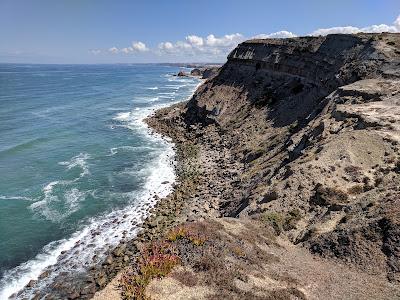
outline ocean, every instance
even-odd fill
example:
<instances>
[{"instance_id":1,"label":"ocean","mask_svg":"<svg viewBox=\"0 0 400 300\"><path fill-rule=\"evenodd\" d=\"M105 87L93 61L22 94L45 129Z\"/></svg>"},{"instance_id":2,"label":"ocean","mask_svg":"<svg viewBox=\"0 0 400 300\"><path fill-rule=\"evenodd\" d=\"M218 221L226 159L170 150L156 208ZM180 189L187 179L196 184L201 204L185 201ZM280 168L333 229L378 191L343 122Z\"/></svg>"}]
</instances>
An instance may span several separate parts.
<instances>
[{"instance_id":1,"label":"ocean","mask_svg":"<svg viewBox=\"0 0 400 300\"><path fill-rule=\"evenodd\" d=\"M198 79L176 77L172 75L179 71L179 67L156 65L46 65L0 64L0 299L5 299L25 286L31 279L35 279L47 268L53 272L41 284L48 284L57 273L70 270L83 270L101 261L106 251L123 240L128 240L136 235L140 224L156 201L155 195L162 197L170 193L175 179L173 145L167 140L151 132L142 120L156 109L187 99L199 83Z\"/></svg>"}]
</instances>

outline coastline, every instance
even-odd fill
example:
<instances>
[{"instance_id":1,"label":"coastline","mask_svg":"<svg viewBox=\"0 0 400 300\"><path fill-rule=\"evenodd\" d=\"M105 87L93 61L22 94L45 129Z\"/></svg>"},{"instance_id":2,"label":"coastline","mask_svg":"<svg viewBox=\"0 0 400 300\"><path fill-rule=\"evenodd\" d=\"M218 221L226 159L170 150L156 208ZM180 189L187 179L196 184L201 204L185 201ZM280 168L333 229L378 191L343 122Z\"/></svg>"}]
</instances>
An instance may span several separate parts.
<instances>
[{"instance_id":1,"label":"coastline","mask_svg":"<svg viewBox=\"0 0 400 300\"><path fill-rule=\"evenodd\" d=\"M195 299L388 299L400 296L398 281L398 251L394 244L398 241L397 192L399 168L396 158L399 152L396 129L388 123L397 123L398 117L392 114L379 118L371 112L371 106L396 111L398 72L386 73L389 65L395 71L395 59L377 63L374 55L366 56L358 45L362 44L373 53L385 51L398 59L398 52L390 52L386 45L398 45L398 38L393 35L367 35L361 34L280 40L270 39L243 42L233 51L217 76L199 87L190 101L157 111L147 122L155 131L172 139L177 149L179 183L170 199L160 201L136 245L140 255L120 283L126 298L185 299L183 295ZM173 267L156 271L154 276L147 276L146 269L155 267L148 256L166 260ZM279 53L286 59L280 59L270 53Z\"/></svg>"},{"instance_id":2,"label":"coastline","mask_svg":"<svg viewBox=\"0 0 400 300\"><path fill-rule=\"evenodd\" d=\"M177 181L171 194L157 202L151 214L144 223L143 230L133 242L134 247L137 253L143 252L149 243L158 243L169 232L180 226L187 226L184 224L193 224L215 222L225 222L225 216L220 207L222 202L232 195L242 192L238 188L243 165L235 152L231 151L231 140L225 140L224 135L215 124L191 126L187 126L184 118L190 99L158 110L144 120L155 133L171 140L175 147L176 168ZM97 292L93 299L97 300L122 299L119 279L125 271L121 270L104 289ZM198 86L193 96L208 82L203 80ZM260 228L265 229L263 224L255 222ZM255 226L250 222L249 227ZM267 228L265 233L270 234ZM136 255L135 260L140 260ZM264 233L260 233L262 239Z\"/></svg>"},{"instance_id":3,"label":"coastline","mask_svg":"<svg viewBox=\"0 0 400 300\"><path fill-rule=\"evenodd\" d=\"M171 140L175 144L177 180L172 193L157 202L143 224L143 229L134 240L121 244L110 253L100 268L93 270L90 276L90 289L67 297L86 299L105 286L105 291L94 296L96 300L127 298L185 299L182 293L196 299L215 298L222 299L388 299L394 295L399 297L397 248L398 216L393 213L397 211L399 172L397 130L389 124L398 122L398 116L389 114L371 123L367 118L371 112L370 102L380 102L389 110L398 110L397 89L398 77L355 80L353 61L346 50L342 56L336 57L337 70L332 70L331 63L325 67L332 72L318 74L322 79L312 77L317 64L277 74L277 70L287 71L294 64L303 66L305 58L316 61L337 49L336 36L311 39L267 40L243 43L230 56L218 75L199 86L190 100L157 110L144 121L155 133ZM290 52L289 59L262 64L248 55L250 46L255 50L253 54L270 59L269 53L277 48L283 53L292 47L304 50L304 44L311 46L306 52ZM380 50L382 35L372 40L367 36L345 35L346 48L359 50L358 43ZM123 296L109 296L108 291L118 286ZM360 66L373 59L360 55ZM323 49L313 46L328 43ZM379 72L381 65L374 65Z\"/></svg>"},{"instance_id":4,"label":"coastline","mask_svg":"<svg viewBox=\"0 0 400 300\"><path fill-rule=\"evenodd\" d=\"M218 199L223 196L215 189L209 186L210 178L218 178L217 173L229 171L230 175L224 182L218 180L215 184L222 183L228 185L238 179L239 166L235 163L235 159L225 152L225 146L214 128L203 129L199 128L192 128L188 130L181 119L186 108L188 101L184 101L164 108L159 109L144 120L155 134L159 134L163 137L170 139L175 146L175 167L177 178L173 191L167 196L158 201L143 224L141 233L131 241L133 248L137 254L144 248L147 243L161 239L170 230L178 225L212 219L220 217ZM117 274L113 274L112 281L94 295L94 300L120 299L119 288L119 279L125 270L121 270ZM199 139L199 134L207 136L206 140ZM216 139L209 144L211 138ZM230 170L223 166L231 166ZM213 148L219 143L219 147ZM227 189L224 193L230 193ZM133 259L139 259L135 255ZM205 82L201 82L199 87Z\"/></svg>"},{"instance_id":5,"label":"coastline","mask_svg":"<svg viewBox=\"0 0 400 300\"><path fill-rule=\"evenodd\" d=\"M159 239L170 229L187 221L192 221L199 220L197 214L193 212L194 208L189 200L198 187L200 179L200 175L196 171L199 167L199 160L193 152L193 147L195 147L185 133L186 129L182 126L177 126L179 123L170 124L171 112L176 116L180 115L181 111L189 100L186 100L155 111L144 120L152 130L154 134L158 134L165 138L170 139L175 148L175 162L176 182L174 183L172 192L164 198L159 199L142 225L142 230L137 236L126 244L122 244L112 252L117 255L117 259L122 256L127 252L133 251L132 260L138 259L138 254L146 243ZM121 299L119 285L119 281L123 273L129 268L129 263L123 268L117 267L117 273L113 272L113 265L108 270L107 283L103 285L104 277L100 274L94 273L95 280L102 283L102 285L93 297L94 300ZM204 82L202 80L196 88L200 87ZM168 114L167 119L163 118L163 114ZM189 142L189 146L183 146ZM209 210L204 214L210 214Z\"/></svg>"}]
</instances>

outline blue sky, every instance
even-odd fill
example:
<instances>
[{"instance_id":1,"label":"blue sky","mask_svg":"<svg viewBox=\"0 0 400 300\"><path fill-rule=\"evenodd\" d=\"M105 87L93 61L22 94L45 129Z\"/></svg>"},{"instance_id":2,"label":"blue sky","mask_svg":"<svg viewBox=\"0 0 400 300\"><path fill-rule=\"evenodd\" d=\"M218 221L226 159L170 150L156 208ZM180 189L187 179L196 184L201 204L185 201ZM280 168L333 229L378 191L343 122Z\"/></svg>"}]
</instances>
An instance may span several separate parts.
<instances>
[{"instance_id":1,"label":"blue sky","mask_svg":"<svg viewBox=\"0 0 400 300\"><path fill-rule=\"evenodd\" d=\"M65 63L168 62L178 62L223 61L230 50L238 43L244 40L261 34L261 37L287 37L312 34L325 34L333 32L382 31L400 31L400 19L396 20L400 14L400 0L391 0L303 1L219 0L185 1L163 0L130 1L80 0L0 0L0 62Z\"/></svg>"}]
</instances>

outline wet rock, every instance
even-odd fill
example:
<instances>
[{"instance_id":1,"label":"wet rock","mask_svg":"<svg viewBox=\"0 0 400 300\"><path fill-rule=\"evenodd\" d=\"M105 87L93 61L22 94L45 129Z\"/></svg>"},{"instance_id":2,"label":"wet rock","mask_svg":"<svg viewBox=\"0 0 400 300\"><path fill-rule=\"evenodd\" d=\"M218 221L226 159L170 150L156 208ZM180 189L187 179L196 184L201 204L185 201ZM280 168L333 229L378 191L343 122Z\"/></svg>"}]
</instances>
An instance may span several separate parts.
<instances>
[{"instance_id":1,"label":"wet rock","mask_svg":"<svg viewBox=\"0 0 400 300\"><path fill-rule=\"evenodd\" d=\"M36 292L32 299L33 300L38 300L42 298L42 296L40 292ZM10 299L13 299L13 296L11 296Z\"/></svg>"},{"instance_id":2,"label":"wet rock","mask_svg":"<svg viewBox=\"0 0 400 300\"><path fill-rule=\"evenodd\" d=\"M109 255L106 257L105 264L111 265L114 261L113 256L111 255Z\"/></svg>"},{"instance_id":3,"label":"wet rock","mask_svg":"<svg viewBox=\"0 0 400 300\"><path fill-rule=\"evenodd\" d=\"M200 76L202 75L202 71L198 68L193 68L195 69L191 70L190 75L195 76Z\"/></svg>"},{"instance_id":4,"label":"wet rock","mask_svg":"<svg viewBox=\"0 0 400 300\"><path fill-rule=\"evenodd\" d=\"M43 279L49 276L50 275L50 271L45 271L40 274L39 279Z\"/></svg>"},{"instance_id":5,"label":"wet rock","mask_svg":"<svg viewBox=\"0 0 400 300\"><path fill-rule=\"evenodd\" d=\"M96 279L96 283L100 288L101 286L101 288L105 286L107 282L107 279L105 275L103 275Z\"/></svg>"},{"instance_id":6,"label":"wet rock","mask_svg":"<svg viewBox=\"0 0 400 300\"><path fill-rule=\"evenodd\" d=\"M27 283L26 287L30 288L34 286L37 282L36 280L30 280L28 284Z\"/></svg>"},{"instance_id":7,"label":"wet rock","mask_svg":"<svg viewBox=\"0 0 400 300\"><path fill-rule=\"evenodd\" d=\"M179 71L177 75L179 77L186 77L189 75L187 73L183 71Z\"/></svg>"},{"instance_id":8,"label":"wet rock","mask_svg":"<svg viewBox=\"0 0 400 300\"><path fill-rule=\"evenodd\" d=\"M156 227L158 223L157 220L152 220L150 221L149 221L147 225L149 229L150 228L151 230L151 228L155 228Z\"/></svg>"},{"instance_id":9,"label":"wet rock","mask_svg":"<svg viewBox=\"0 0 400 300\"><path fill-rule=\"evenodd\" d=\"M118 257L123 255L126 248L126 244L123 244L119 246L115 249L114 248L113 255L117 257Z\"/></svg>"}]
</instances>

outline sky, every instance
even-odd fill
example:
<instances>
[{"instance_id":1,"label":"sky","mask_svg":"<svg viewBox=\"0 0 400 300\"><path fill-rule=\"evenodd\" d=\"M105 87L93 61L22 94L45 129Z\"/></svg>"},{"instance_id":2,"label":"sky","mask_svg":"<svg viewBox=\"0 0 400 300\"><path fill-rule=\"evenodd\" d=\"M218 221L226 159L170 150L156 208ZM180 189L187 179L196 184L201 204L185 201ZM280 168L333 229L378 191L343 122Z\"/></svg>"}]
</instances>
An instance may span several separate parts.
<instances>
[{"instance_id":1,"label":"sky","mask_svg":"<svg viewBox=\"0 0 400 300\"><path fill-rule=\"evenodd\" d=\"M383 31L400 32L400 0L353 0L317 1L311 0L297 1L281 0L277 1L257 0L203 0L199 1L185 0L27 0L0 0L0 62L41 63L135 63L162 62L224 62L228 53L239 43L247 39L258 37L264 38L273 37L282 38L307 35L323 35L334 33L379 32Z\"/></svg>"}]
</instances>

